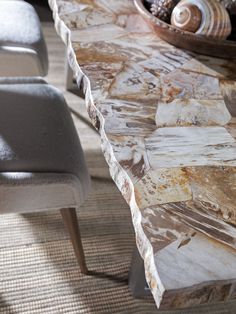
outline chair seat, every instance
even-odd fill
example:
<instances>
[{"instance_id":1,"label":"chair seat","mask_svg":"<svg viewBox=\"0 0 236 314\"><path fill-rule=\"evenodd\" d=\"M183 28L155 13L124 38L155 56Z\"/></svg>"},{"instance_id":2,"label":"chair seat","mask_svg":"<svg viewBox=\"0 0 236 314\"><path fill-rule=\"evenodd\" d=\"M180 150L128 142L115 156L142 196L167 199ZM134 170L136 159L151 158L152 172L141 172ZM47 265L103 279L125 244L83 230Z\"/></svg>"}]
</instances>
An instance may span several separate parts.
<instances>
[{"instance_id":1,"label":"chair seat","mask_svg":"<svg viewBox=\"0 0 236 314\"><path fill-rule=\"evenodd\" d=\"M43 36L39 19L33 7L29 4L23 1L15 0L0 0L0 70L1 76L43 76L47 75L48 69L48 58L46 45Z\"/></svg>"},{"instance_id":2,"label":"chair seat","mask_svg":"<svg viewBox=\"0 0 236 314\"><path fill-rule=\"evenodd\" d=\"M61 93L41 79L35 78L31 79L13 79L0 80L0 199L0 212L23 212L47 209L56 209L66 207L78 207L83 201L89 192L89 178L80 142L71 117L69 110Z\"/></svg>"}]
</instances>

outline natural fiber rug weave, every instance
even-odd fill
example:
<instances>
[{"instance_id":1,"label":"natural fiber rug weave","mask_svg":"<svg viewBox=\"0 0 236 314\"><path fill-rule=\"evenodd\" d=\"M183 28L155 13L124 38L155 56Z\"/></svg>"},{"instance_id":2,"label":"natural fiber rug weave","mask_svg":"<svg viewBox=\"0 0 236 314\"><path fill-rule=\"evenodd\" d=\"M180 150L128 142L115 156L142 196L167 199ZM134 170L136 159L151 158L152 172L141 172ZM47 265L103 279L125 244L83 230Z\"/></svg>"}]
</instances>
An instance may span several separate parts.
<instances>
[{"instance_id":1,"label":"natural fiber rug weave","mask_svg":"<svg viewBox=\"0 0 236 314\"><path fill-rule=\"evenodd\" d=\"M146 301L134 300L130 294L127 284L128 271L134 242L129 210L112 182L97 180L93 180L93 191L89 199L78 212L84 246L88 265L91 275L87 276L81 275L59 213L50 212L22 215L1 215L0 225L0 314L22 313L26 314L37 313L105 313L157 313L153 301ZM177 311L179 313L231 313L221 305L210 311L206 308L194 310Z\"/></svg>"},{"instance_id":2,"label":"natural fiber rug weave","mask_svg":"<svg viewBox=\"0 0 236 314\"><path fill-rule=\"evenodd\" d=\"M60 214L56 212L50 212L22 215L1 215L0 220L0 314L107 314L150 314L154 313L177 314L236 314L236 303L223 304L212 307L202 307L178 311L157 311L153 300L135 300L131 295L127 285L128 271L132 253L135 243L129 209L112 181L104 178L109 178L107 168L100 150L99 135L78 117L81 115L87 119L82 100L71 94L65 93L68 103L77 113L74 117L86 155L90 172L101 179L93 179L93 189L89 198L78 212L80 226L88 267L91 273L89 276L81 275L70 243L62 222ZM44 29L48 42L51 67L49 81L63 90L64 48L54 31L52 24L45 24Z\"/></svg>"},{"instance_id":3,"label":"natural fiber rug weave","mask_svg":"<svg viewBox=\"0 0 236 314\"><path fill-rule=\"evenodd\" d=\"M134 240L129 210L113 183L107 181L93 180L93 191L89 199L78 212L86 258L91 275L87 276L81 275L59 213L50 212L22 215L4 215L0 217L0 314L24 314L43 313L47 314L70 313L84 313L88 314L97 313L103 314L108 313L128 313L139 314L158 313L152 300L146 301L133 299L129 291L127 284L128 271L132 252L134 245ZM211 313L217 314L236 313L228 310L225 306L219 306L214 308L204 307L200 309L179 311L176 313L200 313L204 314Z\"/></svg>"}]
</instances>

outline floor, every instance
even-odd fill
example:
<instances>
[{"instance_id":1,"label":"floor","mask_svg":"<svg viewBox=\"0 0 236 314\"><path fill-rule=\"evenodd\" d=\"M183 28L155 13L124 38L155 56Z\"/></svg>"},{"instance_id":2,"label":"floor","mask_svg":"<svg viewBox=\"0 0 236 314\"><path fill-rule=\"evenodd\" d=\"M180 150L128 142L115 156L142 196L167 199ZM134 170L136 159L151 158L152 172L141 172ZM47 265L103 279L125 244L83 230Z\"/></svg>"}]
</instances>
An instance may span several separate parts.
<instances>
[{"instance_id":1,"label":"floor","mask_svg":"<svg viewBox=\"0 0 236 314\"><path fill-rule=\"evenodd\" d=\"M89 314L150 314L155 313L164 314L234 314L236 311L233 303L211 307L200 307L192 310L188 309L180 311L157 311L153 300L135 300L131 295L127 284L130 261L135 242L129 209L119 192L110 178L107 167L100 149L100 143L99 136L91 126L86 112L83 99L79 98L73 94L65 91L64 84L64 47L54 30L52 23L43 23L43 28L47 41L50 59L50 71L47 80L63 91L66 99L73 113L73 117L84 149L90 173L93 177L92 184L92 192L89 198L78 212L79 220L87 262L91 275L87 276L81 275L59 213L51 212L22 215L5 215L1 217L0 224L0 314L51 314L67 313L72 314L82 313Z\"/></svg>"}]
</instances>

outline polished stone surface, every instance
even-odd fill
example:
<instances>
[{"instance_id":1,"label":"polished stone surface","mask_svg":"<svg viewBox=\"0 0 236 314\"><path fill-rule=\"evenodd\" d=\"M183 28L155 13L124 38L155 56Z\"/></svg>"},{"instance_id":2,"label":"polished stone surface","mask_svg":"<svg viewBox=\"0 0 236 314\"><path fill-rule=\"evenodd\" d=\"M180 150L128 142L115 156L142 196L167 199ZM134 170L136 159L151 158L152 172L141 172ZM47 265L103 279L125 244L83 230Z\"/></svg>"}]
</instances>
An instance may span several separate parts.
<instances>
[{"instance_id":1,"label":"polished stone surface","mask_svg":"<svg viewBox=\"0 0 236 314\"><path fill-rule=\"evenodd\" d=\"M84 87L88 112L94 125L100 131L103 152L109 165L111 174L119 189L130 206L137 240L137 245L145 264L146 277L158 307L165 308L180 308L236 298L236 118L236 64L230 61L195 55L176 48L160 40L145 23L137 12L132 0L49 0L54 16L56 29L67 46L68 59L76 75L78 85L82 82Z\"/></svg>"}]
</instances>

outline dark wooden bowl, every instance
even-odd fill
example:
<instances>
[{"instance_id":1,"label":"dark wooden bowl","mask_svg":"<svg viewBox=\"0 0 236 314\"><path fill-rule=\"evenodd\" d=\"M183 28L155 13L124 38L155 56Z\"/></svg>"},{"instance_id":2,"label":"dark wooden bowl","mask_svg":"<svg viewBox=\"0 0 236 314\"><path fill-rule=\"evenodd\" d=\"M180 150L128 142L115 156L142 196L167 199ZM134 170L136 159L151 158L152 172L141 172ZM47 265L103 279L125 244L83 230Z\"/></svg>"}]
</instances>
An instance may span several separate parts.
<instances>
[{"instance_id":1,"label":"dark wooden bowl","mask_svg":"<svg viewBox=\"0 0 236 314\"><path fill-rule=\"evenodd\" d=\"M142 16L151 26L157 35L162 39L166 41L175 46L182 48L201 54L217 57L221 58L230 59L236 58L236 42L228 40L219 40L211 39L189 32L180 30L176 28L171 25L164 22L154 16L148 11L144 5L144 0L133 0L139 12Z\"/></svg>"}]
</instances>

